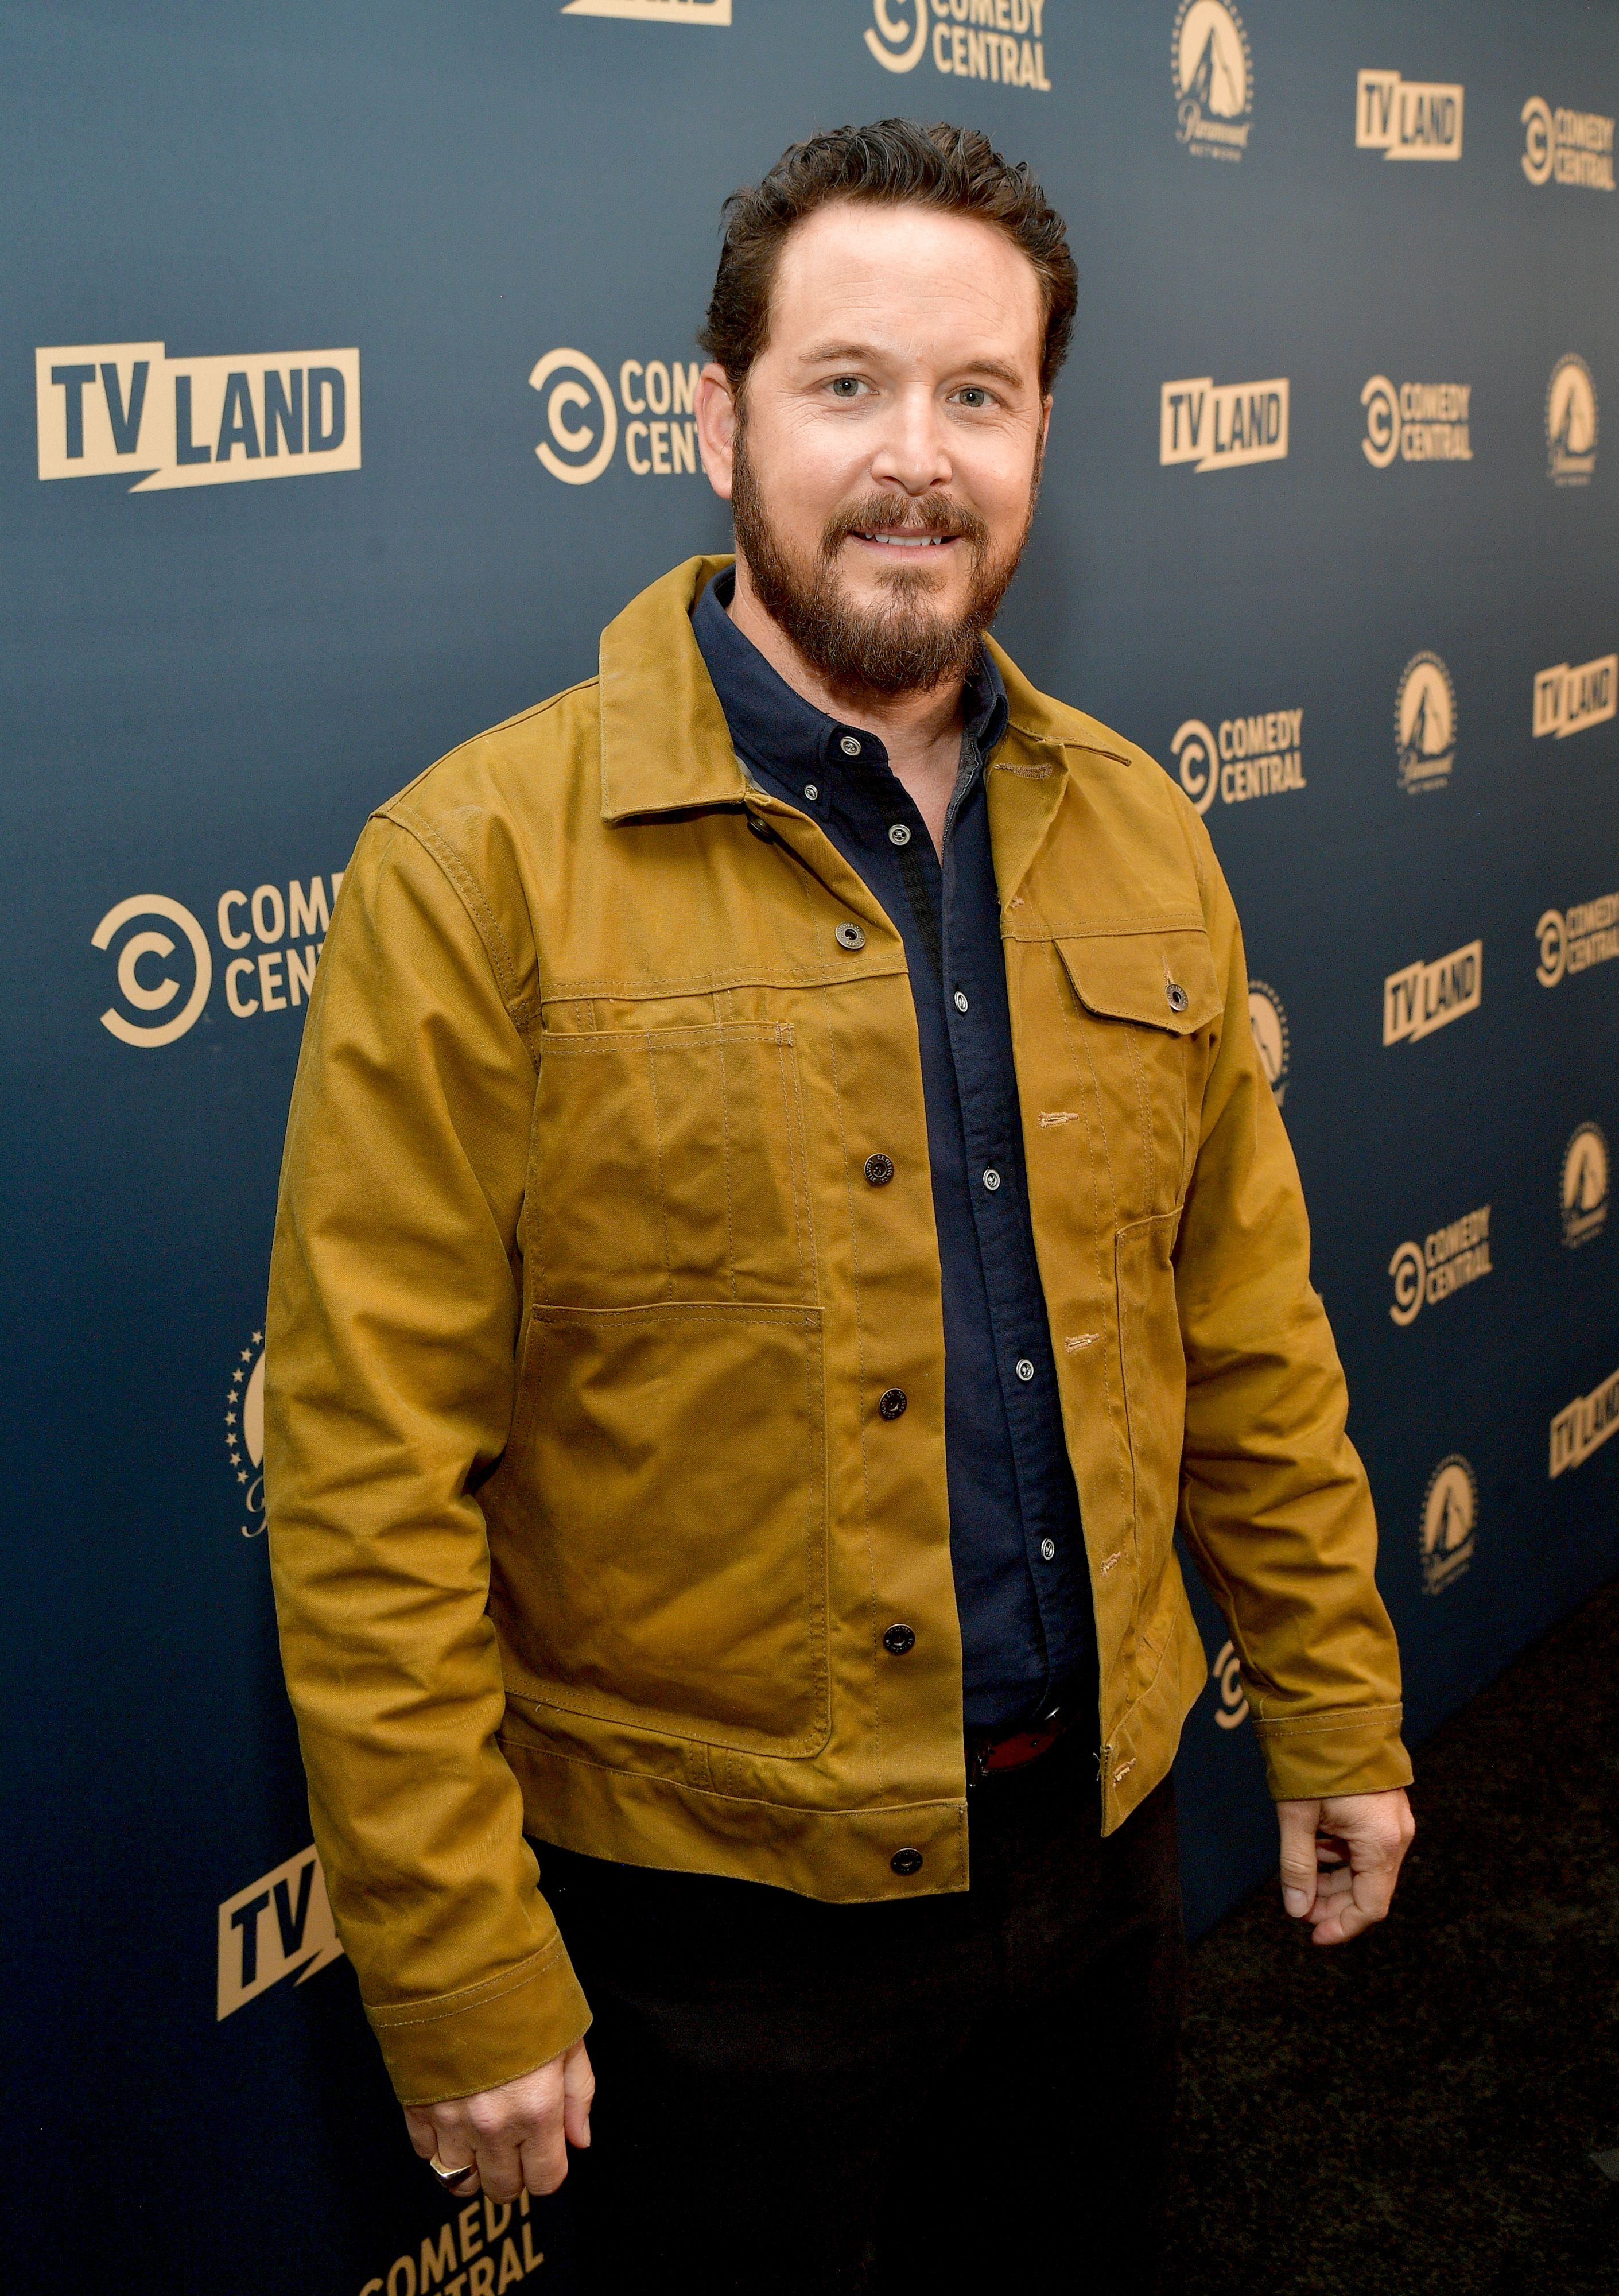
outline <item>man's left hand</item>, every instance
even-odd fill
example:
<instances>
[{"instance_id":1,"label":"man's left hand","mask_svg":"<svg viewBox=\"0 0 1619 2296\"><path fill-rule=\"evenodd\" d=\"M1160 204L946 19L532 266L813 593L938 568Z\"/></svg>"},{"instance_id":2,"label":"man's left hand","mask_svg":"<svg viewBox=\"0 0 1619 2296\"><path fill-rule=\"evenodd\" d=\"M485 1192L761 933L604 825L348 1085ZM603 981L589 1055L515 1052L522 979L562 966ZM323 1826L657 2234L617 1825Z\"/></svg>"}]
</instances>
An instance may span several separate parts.
<instances>
[{"instance_id":1,"label":"man's left hand","mask_svg":"<svg viewBox=\"0 0 1619 2296\"><path fill-rule=\"evenodd\" d=\"M1386 1918L1402 1864L1416 1829L1403 1788L1313 1800L1283 1800L1277 1804L1280 1837L1280 1877L1285 1909L1291 1917L1310 1922L1315 1946L1339 1945Z\"/></svg>"}]
</instances>

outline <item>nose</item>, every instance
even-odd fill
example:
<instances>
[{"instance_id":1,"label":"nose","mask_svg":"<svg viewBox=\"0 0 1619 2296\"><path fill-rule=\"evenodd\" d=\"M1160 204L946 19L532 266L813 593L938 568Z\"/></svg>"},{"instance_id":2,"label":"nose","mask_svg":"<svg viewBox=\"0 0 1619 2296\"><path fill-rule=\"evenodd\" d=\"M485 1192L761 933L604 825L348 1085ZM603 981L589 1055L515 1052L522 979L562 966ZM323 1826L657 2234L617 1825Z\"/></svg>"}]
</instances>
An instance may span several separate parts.
<instances>
[{"instance_id":1,"label":"nose","mask_svg":"<svg viewBox=\"0 0 1619 2296\"><path fill-rule=\"evenodd\" d=\"M918 496L949 487L954 475L941 413L929 389L920 386L897 394L871 465L873 482Z\"/></svg>"}]
</instances>

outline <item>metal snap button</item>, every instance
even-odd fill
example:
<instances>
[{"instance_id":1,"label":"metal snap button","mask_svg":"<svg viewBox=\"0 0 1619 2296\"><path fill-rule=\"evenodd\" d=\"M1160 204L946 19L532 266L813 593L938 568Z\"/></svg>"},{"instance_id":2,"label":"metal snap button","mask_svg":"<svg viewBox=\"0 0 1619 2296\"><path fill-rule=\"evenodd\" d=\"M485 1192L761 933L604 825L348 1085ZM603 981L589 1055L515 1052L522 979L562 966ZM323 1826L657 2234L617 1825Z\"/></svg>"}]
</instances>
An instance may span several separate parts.
<instances>
[{"instance_id":1,"label":"metal snap button","mask_svg":"<svg viewBox=\"0 0 1619 2296\"><path fill-rule=\"evenodd\" d=\"M986 1168L982 1174L983 1187L992 1193L999 1189L1002 1184L1001 1174L993 1168Z\"/></svg>"},{"instance_id":2,"label":"metal snap button","mask_svg":"<svg viewBox=\"0 0 1619 2296\"><path fill-rule=\"evenodd\" d=\"M895 1656L907 1654L914 1646L916 1639L915 1631L907 1625L896 1623L887 1628L881 1638L885 1652Z\"/></svg>"},{"instance_id":3,"label":"metal snap button","mask_svg":"<svg viewBox=\"0 0 1619 2296\"><path fill-rule=\"evenodd\" d=\"M964 1013L969 1010L969 1000L966 995L959 989L954 993L953 1000L955 1006L958 1011Z\"/></svg>"},{"instance_id":4,"label":"metal snap button","mask_svg":"<svg viewBox=\"0 0 1619 2296\"><path fill-rule=\"evenodd\" d=\"M765 822L750 813L747 816L748 826L750 832L760 840L767 841L771 840L773 833Z\"/></svg>"},{"instance_id":5,"label":"metal snap button","mask_svg":"<svg viewBox=\"0 0 1619 2296\"><path fill-rule=\"evenodd\" d=\"M1054 1541L1048 1538L1042 1540L1039 1550L1042 1559L1048 1563L1055 1559L1057 1549Z\"/></svg>"},{"instance_id":6,"label":"metal snap button","mask_svg":"<svg viewBox=\"0 0 1619 2296\"><path fill-rule=\"evenodd\" d=\"M1186 1010L1190 1000L1184 987L1173 980L1166 982L1166 998L1172 1011L1179 1015Z\"/></svg>"},{"instance_id":7,"label":"metal snap button","mask_svg":"<svg viewBox=\"0 0 1619 2296\"><path fill-rule=\"evenodd\" d=\"M817 784L812 783L805 786L804 792L805 799L811 801L817 800L819 794L819 789Z\"/></svg>"},{"instance_id":8,"label":"metal snap button","mask_svg":"<svg viewBox=\"0 0 1619 2296\"><path fill-rule=\"evenodd\" d=\"M895 1421L906 1411L908 1400L905 1391L895 1387L884 1391L879 1400L878 1407L879 1414L886 1421Z\"/></svg>"},{"instance_id":9,"label":"metal snap button","mask_svg":"<svg viewBox=\"0 0 1619 2296\"><path fill-rule=\"evenodd\" d=\"M839 946L846 950L854 951L861 949L865 944L864 931L857 924L845 922L835 928L835 938Z\"/></svg>"},{"instance_id":10,"label":"metal snap button","mask_svg":"<svg viewBox=\"0 0 1619 2296\"><path fill-rule=\"evenodd\" d=\"M864 1177L869 1184L875 1187L886 1185L893 1179L895 1168L891 1158L879 1152L868 1157L863 1167Z\"/></svg>"},{"instance_id":11,"label":"metal snap button","mask_svg":"<svg viewBox=\"0 0 1619 2296\"><path fill-rule=\"evenodd\" d=\"M895 1874L903 1877L912 1876L920 1870L924 1863L922 1851L912 1846L896 1850L889 1861Z\"/></svg>"},{"instance_id":12,"label":"metal snap button","mask_svg":"<svg viewBox=\"0 0 1619 2296\"><path fill-rule=\"evenodd\" d=\"M1015 1367L1018 1378L1026 1383L1033 1381L1035 1375L1035 1368L1032 1361L1026 1358L1019 1358L1017 1362Z\"/></svg>"},{"instance_id":13,"label":"metal snap button","mask_svg":"<svg viewBox=\"0 0 1619 2296\"><path fill-rule=\"evenodd\" d=\"M908 826L901 822L890 826L887 832L889 840L895 848L902 848L908 845L911 840L912 833Z\"/></svg>"},{"instance_id":14,"label":"metal snap button","mask_svg":"<svg viewBox=\"0 0 1619 2296\"><path fill-rule=\"evenodd\" d=\"M853 736L846 734L840 739L839 747L845 755L853 758L860 755L862 751L862 745L859 740Z\"/></svg>"}]
</instances>

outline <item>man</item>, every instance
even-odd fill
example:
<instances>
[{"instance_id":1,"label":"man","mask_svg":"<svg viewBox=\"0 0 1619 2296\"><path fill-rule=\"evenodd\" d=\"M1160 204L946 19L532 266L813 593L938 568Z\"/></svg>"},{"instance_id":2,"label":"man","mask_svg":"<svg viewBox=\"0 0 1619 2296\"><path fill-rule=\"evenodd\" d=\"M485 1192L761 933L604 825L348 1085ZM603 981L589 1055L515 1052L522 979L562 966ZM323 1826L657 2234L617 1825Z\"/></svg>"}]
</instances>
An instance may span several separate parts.
<instances>
[{"instance_id":1,"label":"man","mask_svg":"<svg viewBox=\"0 0 1619 2296\"><path fill-rule=\"evenodd\" d=\"M1253 1047L1239 926L1201 821L1142 751L1028 684L985 636L1026 542L1076 284L1059 217L977 135L895 122L814 137L730 204L697 410L707 473L734 510L738 555L675 569L603 634L600 676L458 750L375 816L349 868L307 1021L274 1259L267 1431L272 1545L287 1667L333 1907L418 2147L456 2194L554 2190L572 2146L599 2285L826 2290L1030 2273L1030 2288L1149 2287L1158 2239L1182 1964L1170 1764L1206 1667L1171 1547L1176 1521L1225 1611L1280 1811L1284 1902L1327 1945L1382 1917L1409 1834L1395 1645L1373 1581L1375 1532L1286 1138Z\"/></svg>"}]
</instances>

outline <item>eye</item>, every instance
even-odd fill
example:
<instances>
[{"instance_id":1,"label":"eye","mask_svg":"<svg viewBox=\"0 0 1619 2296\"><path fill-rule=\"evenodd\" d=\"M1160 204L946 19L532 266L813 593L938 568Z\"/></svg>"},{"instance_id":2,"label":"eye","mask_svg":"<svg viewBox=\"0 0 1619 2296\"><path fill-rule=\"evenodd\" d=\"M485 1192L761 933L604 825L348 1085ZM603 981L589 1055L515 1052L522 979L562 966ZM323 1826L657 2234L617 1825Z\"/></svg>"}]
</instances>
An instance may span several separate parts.
<instances>
[{"instance_id":1,"label":"eye","mask_svg":"<svg viewBox=\"0 0 1619 2296\"><path fill-rule=\"evenodd\" d=\"M965 386L957 393L958 402L974 410L986 407L993 403L992 395L984 386Z\"/></svg>"},{"instance_id":2,"label":"eye","mask_svg":"<svg viewBox=\"0 0 1619 2296\"><path fill-rule=\"evenodd\" d=\"M860 378L846 375L834 378L829 385L833 395L845 399L851 399L859 394L863 387Z\"/></svg>"}]
</instances>

